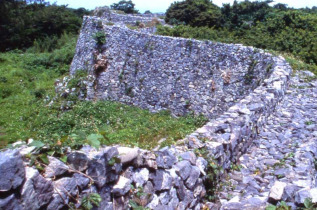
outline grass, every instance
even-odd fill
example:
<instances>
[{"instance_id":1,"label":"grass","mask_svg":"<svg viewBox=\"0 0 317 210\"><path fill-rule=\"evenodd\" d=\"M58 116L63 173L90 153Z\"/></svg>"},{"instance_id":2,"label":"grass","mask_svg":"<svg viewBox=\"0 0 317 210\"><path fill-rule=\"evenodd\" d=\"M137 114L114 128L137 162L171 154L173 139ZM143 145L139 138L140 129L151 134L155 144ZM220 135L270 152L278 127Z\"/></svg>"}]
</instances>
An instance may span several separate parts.
<instances>
[{"instance_id":1,"label":"grass","mask_svg":"<svg viewBox=\"0 0 317 210\"><path fill-rule=\"evenodd\" d=\"M112 144L121 144L131 146L137 146L148 149L155 147L160 139L165 138L172 141L180 139L205 123L205 118L189 116L178 118L172 118L169 112L162 112L154 114L139 108L125 105L115 102L106 101L90 102L84 101L78 103L69 111L61 113L57 117L52 114L47 115L46 112L38 115L40 124L36 123L35 127L37 128L36 133L42 139L49 137L53 138L57 133L59 139L72 134L85 133L85 134L96 133L102 133L105 137L103 144L109 145Z\"/></svg>"},{"instance_id":2,"label":"grass","mask_svg":"<svg viewBox=\"0 0 317 210\"><path fill-rule=\"evenodd\" d=\"M148 111L114 102L106 101L91 102L87 101L77 101L71 110L64 112L59 109L59 102L50 107L48 104L55 95L54 90L54 83L56 79L61 78L68 72L70 62L74 52L75 44L75 38L67 37L72 40L69 44L56 49L52 52L39 53L32 49L27 52L16 51L0 54L0 147L19 140L26 141L30 138L51 144L58 144L61 142L68 146L66 139L74 134L87 136L94 133L98 133L104 136L103 144L120 144L132 146L138 146L147 149L155 147L160 139L166 138L169 143L182 138L204 124L207 120L203 117L186 116L178 118L173 118L167 111L154 114Z\"/></svg>"}]
</instances>

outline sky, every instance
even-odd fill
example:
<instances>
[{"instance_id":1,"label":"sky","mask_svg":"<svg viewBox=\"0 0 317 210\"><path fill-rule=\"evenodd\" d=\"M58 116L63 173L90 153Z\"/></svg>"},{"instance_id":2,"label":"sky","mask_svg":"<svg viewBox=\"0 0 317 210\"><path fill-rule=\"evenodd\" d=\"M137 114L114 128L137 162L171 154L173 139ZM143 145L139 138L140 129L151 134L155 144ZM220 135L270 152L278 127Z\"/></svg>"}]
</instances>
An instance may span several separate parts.
<instances>
[{"instance_id":1,"label":"sky","mask_svg":"<svg viewBox=\"0 0 317 210\"><path fill-rule=\"evenodd\" d=\"M57 5L68 5L68 7L73 8L78 8L83 7L90 10L96 8L94 7L103 6L110 6L111 4L119 2L119 0L47 0L51 3L57 2ZM141 12L144 12L145 10L149 10L152 12L165 12L170 5L170 4L174 2L176 0L132 0L135 5L135 8ZM309 7L317 6L317 0L275 0L274 3L282 3L286 4L290 7L298 8ZM213 0L213 3L221 7L223 3L230 3L232 4L234 0Z\"/></svg>"}]
</instances>

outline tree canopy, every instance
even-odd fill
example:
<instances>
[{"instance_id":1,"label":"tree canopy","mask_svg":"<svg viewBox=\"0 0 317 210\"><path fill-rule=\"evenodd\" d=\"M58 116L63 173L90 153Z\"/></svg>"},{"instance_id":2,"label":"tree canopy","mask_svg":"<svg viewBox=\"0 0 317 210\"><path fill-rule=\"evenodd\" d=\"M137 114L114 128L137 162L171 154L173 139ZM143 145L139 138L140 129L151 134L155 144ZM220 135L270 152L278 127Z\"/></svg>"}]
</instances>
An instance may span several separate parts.
<instances>
[{"instance_id":1,"label":"tree canopy","mask_svg":"<svg viewBox=\"0 0 317 210\"><path fill-rule=\"evenodd\" d=\"M128 14L131 14L138 13L138 10L134 9L135 5L131 0L127 1L126 0L122 0L117 3L115 3L111 5L111 9L115 10L119 10L124 12Z\"/></svg>"},{"instance_id":2,"label":"tree canopy","mask_svg":"<svg viewBox=\"0 0 317 210\"><path fill-rule=\"evenodd\" d=\"M166 13L166 17L165 19L167 23L174 24L180 24L182 23L187 25L196 26L212 26L219 25L221 15L221 11L219 7L215 5L209 0L185 0L185 1L173 3L168 9Z\"/></svg>"},{"instance_id":3,"label":"tree canopy","mask_svg":"<svg viewBox=\"0 0 317 210\"><path fill-rule=\"evenodd\" d=\"M0 22L0 51L3 51L18 48L27 48L33 45L34 40L44 39L47 37L57 36L58 37L65 33L70 33L77 34L81 26L82 20L82 16L90 12L82 8L78 9L70 9L64 6L51 5L43 0L22 1L18 0L0 0L0 11L1 15Z\"/></svg>"},{"instance_id":4,"label":"tree canopy","mask_svg":"<svg viewBox=\"0 0 317 210\"><path fill-rule=\"evenodd\" d=\"M285 4L278 4L270 6L272 0L256 1L245 0L240 2L236 1L232 4L225 4L220 8L212 4L212 2L207 0L185 0L185 1L173 3L166 12L166 20L169 24L178 25L173 28L159 28L158 32L162 35L177 36L202 39L207 39L224 42L235 43L241 43L264 49L269 49L292 54L302 59L303 61L317 69L317 7L297 9L290 8Z\"/></svg>"}]
</instances>

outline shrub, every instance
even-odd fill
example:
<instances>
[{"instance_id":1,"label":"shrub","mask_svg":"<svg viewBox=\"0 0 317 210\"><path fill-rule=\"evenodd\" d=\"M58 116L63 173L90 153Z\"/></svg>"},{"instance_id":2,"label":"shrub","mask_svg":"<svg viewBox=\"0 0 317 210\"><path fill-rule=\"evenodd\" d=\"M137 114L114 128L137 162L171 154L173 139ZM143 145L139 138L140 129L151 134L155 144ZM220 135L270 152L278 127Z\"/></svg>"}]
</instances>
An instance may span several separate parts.
<instances>
[{"instance_id":1,"label":"shrub","mask_svg":"<svg viewBox=\"0 0 317 210\"><path fill-rule=\"evenodd\" d=\"M39 99L44 97L46 93L46 90L43 88L38 88L40 89L36 89L33 93L35 97Z\"/></svg>"},{"instance_id":2,"label":"shrub","mask_svg":"<svg viewBox=\"0 0 317 210\"><path fill-rule=\"evenodd\" d=\"M6 77L1 76L0 79L1 84L2 83L6 83L8 81Z\"/></svg>"},{"instance_id":3,"label":"shrub","mask_svg":"<svg viewBox=\"0 0 317 210\"><path fill-rule=\"evenodd\" d=\"M161 25L161 23L157 18L153 18L150 22L145 25L148 27L154 27L160 25Z\"/></svg>"},{"instance_id":4,"label":"shrub","mask_svg":"<svg viewBox=\"0 0 317 210\"><path fill-rule=\"evenodd\" d=\"M93 37L94 39L97 43L97 45L102 45L106 43L106 36L105 32L101 31L97 32Z\"/></svg>"}]
</instances>

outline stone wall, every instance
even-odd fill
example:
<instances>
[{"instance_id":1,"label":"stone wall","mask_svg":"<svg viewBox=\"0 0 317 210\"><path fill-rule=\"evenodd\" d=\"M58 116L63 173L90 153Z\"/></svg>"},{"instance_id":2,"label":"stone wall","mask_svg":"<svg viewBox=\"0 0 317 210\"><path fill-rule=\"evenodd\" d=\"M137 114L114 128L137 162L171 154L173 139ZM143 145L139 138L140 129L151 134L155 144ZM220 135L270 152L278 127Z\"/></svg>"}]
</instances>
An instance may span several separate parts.
<instances>
[{"instance_id":1,"label":"stone wall","mask_svg":"<svg viewBox=\"0 0 317 210\"><path fill-rule=\"evenodd\" d=\"M49 157L50 162L41 174L31 165L25 156L36 148L25 146L17 150L10 150L0 153L0 209L61 209L67 207L72 201L78 208L83 197L96 192L101 195L102 201L98 209L127 209L130 201L154 209L201 209L206 204L203 199L206 192L205 181L207 161L213 159L224 169L228 169L248 147L261 129L285 93L292 70L283 57L275 57L270 54L248 47L151 35L113 26L100 26L98 18L85 17L71 69L71 75L79 69L87 70L93 80L88 83L88 98L112 99L157 111L166 107L176 114L183 114L190 111L207 115L211 119L207 124L173 146L156 151L146 151L136 148L132 149L114 146L102 148L98 151L86 146L80 151L68 151L66 164L53 157ZM106 31L108 40L104 46L98 46L92 37L98 31ZM206 159L197 156L193 151L207 151ZM210 108L214 108L213 112L209 112ZM68 94L72 90L65 90ZM170 96L176 94L172 100Z\"/></svg>"},{"instance_id":2,"label":"stone wall","mask_svg":"<svg viewBox=\"0 0 317 210\"><path fill-rule=\"evenodd\" d=\"M132 149L123 147L105 147L98 150L85 146L81 151L68 152L66 164L54 157L49 157L49 163L41 173L31 165L25 154L34 151L34 147L23 146L18 150L10 150L0 153L0 209L12 210L33 209L39 209L56 210L69 208L72 204L79 208L83 199L93 193L98 193L102 200L99 206L93 209L129 209L131 203L152 209L202 209L201 201L206 192L203 182L207 161L201 157L197 157L194 153L189 151L185 152L171 148L167 148L154 152L145 151L137 148Z\"/></svg>"},{"instance_id":3,"label":"stone wall","mask_svg":"<svg viewBox=\"0 0 317 210\"><path fill-rule=\"evenodd\" d=\"M225 169L230 169L230 164L235 162L247 150L249 146L260 131L270 115L274 112L276 106L283 98L285 94L292 70L283 57L274 57L273 60L272 72L269 78L265 79L259 86L246 96L228 109L228 110L216 118L211 120L204 126L188 136L184 141L185 144L188 149L199 148L205 147L209 152L210 155L217 159L219 165L220 165Z\"/></svg>"},{"instance_id":4,"label":"stone wall","mask_svg":"<svg viewBox=\"0 0 317 210\"><path fill-rule=\"evenodd\" d=\"M146 24L150 23L154 20L159 22L161 24L165 24L165 20L160 18L158 14L119 14L115 11L111 10L107 7L99 7L94 10L93 15L96 16L100 17L103 19L105 19L110 22L128 24L134 26L138 24L136 23L142 23Z\"/></svg>"},{"instance_id":5,"label":"stone wall","mask_svg":"<svg viewBox=\"0 0 317 210\"><path fill-rule=\"evenodd\" d=\"M157 36L121 27L104 25L98 28L99 18L91 17L86 17L77 45L76 53L71 68L71 75L79 69L83 69L96 76L95 83L90 86L88 97L90 99L96 98L104 100L113 100L147 109L154 111L159 111L163 109L169 109L174 115L182 115L192 111L196 114L202 114L210 118L217 116L225 111L255 88L266 78L270 75L273 59L271 55L252 48L237 45L168 37ZM97 47L92 35L98 31L106 32L106 44ZM95 63L103 63L103 66L96 67Z\"/></svg>"}]
</instances>

